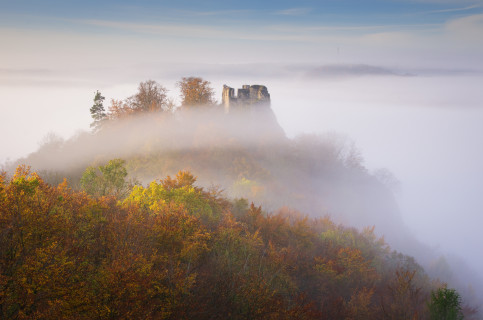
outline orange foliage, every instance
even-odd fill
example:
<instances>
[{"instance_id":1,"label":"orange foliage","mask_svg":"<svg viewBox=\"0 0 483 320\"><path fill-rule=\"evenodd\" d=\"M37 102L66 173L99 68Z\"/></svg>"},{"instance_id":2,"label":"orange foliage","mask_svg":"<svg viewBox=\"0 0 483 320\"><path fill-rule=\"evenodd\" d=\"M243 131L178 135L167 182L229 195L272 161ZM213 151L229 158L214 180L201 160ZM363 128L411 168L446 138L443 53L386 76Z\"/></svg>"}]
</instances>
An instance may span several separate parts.
<instances>
[{"instance_id":1,"label":"orange foliage","mask_svg":"<svg viewBox=\"0 0 483 320\"><path fill-rule=\"evenodd\" d=\"M210 82L198 77L183 77L177 84L181 91L182 106L189 107L206 105L210 105L215 103L214 98L214 90L210 86Z\"/></svg>"},{"instance_id":2,"label":"orange foliage","mask_svg":"<svg viewBox=\"0 0 483 320\"><path fill-rule=\"evenodd\" d=\"M6 319L303 319L422 319L426 317L425 305L430 287L429 281L416 264L400 255L389 255L386 246L368 230L362 232L337 226L327 218L314 220L286 208L277 214L265 214L261 208L242 200L231 202L221 197L218 191L207 191L194 185L196 178L188 172L179 172L174 179L169 177L144 189L138 186L122 204L114 196L94 198L84 193L71 190L65 182L55 187L49 186L36 174L21 166L15 174L9 181L4 173L0 175L0 318ZM208 220L198 211L215 213L220 218ZM400 268L401 261L406 261L405 268Z\"/></svg>"}]
</instances>

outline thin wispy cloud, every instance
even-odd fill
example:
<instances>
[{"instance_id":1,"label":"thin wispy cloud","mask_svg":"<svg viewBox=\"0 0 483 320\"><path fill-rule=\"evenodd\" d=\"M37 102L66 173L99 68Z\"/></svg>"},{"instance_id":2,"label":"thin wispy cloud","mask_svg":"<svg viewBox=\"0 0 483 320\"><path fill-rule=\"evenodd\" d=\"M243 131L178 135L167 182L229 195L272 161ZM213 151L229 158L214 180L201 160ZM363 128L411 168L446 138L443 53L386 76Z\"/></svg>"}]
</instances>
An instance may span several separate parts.
<instances>
[{"instance_id":1,"label":"thin wispy cloud","mask_svg":"<svg viewBox=\"0 0 483 320\"><path fill-rule=\"evenodd\" d=\"M375 65L357 64L335 64L331 65L327 65L319 66L306 73L309 78L325 78L334 79L334 77L339 78L357 77L366 76L405 76L413 76L415 75L403 71L380 66Z\"/></svg>"},{"instance_id":2,"label":"thin wispy cloud","mask_svg":"<svg viewBox=\"0 0 483 320\"><path fill-rule=\"evenodd\" d=\"M389 25L391 24L383 25L321 25L305 26L283 25L273 25L269 27L272 30L282 32L298 32L302 33L311 32L328 31L326 32L337 31L365 31L382 30L386 31L388 30L411 29L411 30L416 29L420 30L423 29L433 29L436 27L441 27L441 24L431 24L399 24Z\"/></svg>"},{"instance_id":3,"label":"thin wispy cloud","mask_svg":"<svg viewBox=\"0 0 483 320\"><path fill-rule=\"evenodd\" d=\"M476 5L466 6L467 7L453 8L445 9L429 11L428 13L448 13L455 12L466 11L474 9L483 7L483 4L474 4Z\"/></svg>"},{"instance_id":4,"label":"thin wispy cloud","mask_svg":"<svg viewBox=\"0 0 483 320\"><path fill-rule=\"evenodd\" d=\"M204 24L195 24L191 25L174 23L170 24L147 24L131 22L125 22L106 20L77 20L76 22L89 25L127 30L144 33L158 33L167 35L171 34L180 35L204 35L208 37L228 35L233 36L233 30L238 28L231 26L229 32L227 26L220 26ZM274 32L286 34L288 33L292 34L297 33L304 34L312 32L352 31L380 30L397 29L431 29L442 26L439 24L431 24L423 24L367 25L324 25L300 26L289 24L270 24L263 26L257 26L258 34L252 34L252 38L256 40L264 40L263 33ZM246 30L250 28L243 28Z\"/></svg>"},{"instance_id":5,"label":"thin wispy cloud","mask_svg":"<svg viewBox=\"0 0 483 320\"><path fill-rule=\"evenodd\" d=\"M194 25L168 24L143 24L102 20L84 20L80 22L85 24L108 28L120 29L120 30L166 37L172 37L216 39L226 39L256 41L272 41L306 43L321 43L328 40L335 40L335 36L343 37L339 39L353 39L354 37L367 36L379 34L384 30L393 30L394 33L384 32L393 36L401 33L400 30L411 31L417 30L419 32L433 28L437 26L432 24L412 25L397 25L393 26L379 25L330 26L322 25L306 27L302 27L290 24L280 25L275 25L257 26L256 31L250 27L242 28L201 24Z\"/></svg>"},{"instance_id":6,"label":"thin wispy cloud","mask_svg":"<svg viewBox=\"0 0 483 320\"><path fill-rule=\"evenodd\" d=\"M472 39L471 44L481 46L483 43L481 35L483 32L483 14L477 14L473 15L467 16L461 18L452 20L448 22L445 26L446 30L451 34L456 37L460 40L467 39Z\"/></svg>"},{"instance_id":7,"label":"thin wispy cloud","mask_svg":"<svg viewBox=\"0 0 483 320\"><path fill-rule=\"evenodd\" d=\"M207 16L223 16L240 15L249 14L254 12L253 10L245 9L240 9L238 10L226 10L204 11L192 11L184 10L179 12L182 14L188 16L196 16L200 17Z\"/></svg>"},{"instance_id":8,"label":"thin wispy cloud","mask_svg":"<svg viewBox=\"0 0 483 320\"><path fill-rule=\"evenodd\" d=\"M168 36L178 36L201 37L224 37L229 35L229 33L219 28L202 25L171 24L147 24L128 22L124 22L105 20L79 20L76 22L83 24L101 27L117 29L134 32L150 34L158 34Z\"/></svg>"},{"instance_id":9,"label":"thin wispy cloud","mask_svg":"<svg viewBox=\"0 0 483 320\"><path fill-rule=\"evenodd\" d=\"M125 31L164 36L170 36L190 38L200 38L229 39L263 41L285 41L308 42L318 42L324 39L322 34L305 34L298 32L288 34L270 29L270 26L262 27L258 26L256 32L249 28L240 29L235 27L217 26L212 26L201 24L197 25L167 24L144 24L132 23L104 20L78 20L77 22L83 24L101 27L117 29Z\"/></svg>"},{"instance_id":10,"label":"thin wispy cloud","mask_svg":"<svg viewBox=\"0 0 483 320\"><path fill-rule=\"evenodd\" d=\"M281 10L274 12L275 15L296 16L299 16L307 14L313 10L310 8L291 8L287 9Z\"/></svg>"}]
</instances>

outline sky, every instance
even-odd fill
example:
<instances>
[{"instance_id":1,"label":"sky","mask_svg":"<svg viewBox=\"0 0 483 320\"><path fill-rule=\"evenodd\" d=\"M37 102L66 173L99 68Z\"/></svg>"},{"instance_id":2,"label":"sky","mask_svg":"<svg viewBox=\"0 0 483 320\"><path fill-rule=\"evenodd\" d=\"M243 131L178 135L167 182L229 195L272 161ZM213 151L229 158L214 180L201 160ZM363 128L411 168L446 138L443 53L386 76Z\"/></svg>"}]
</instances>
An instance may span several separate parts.
<instances>
[{"instance_id":1,"label":"sky","mask_svg":"<svg viewBox=\"0 0 483 320\"><path fill-rule=\"evenodd\" d=\"M483 178L483 92L483 0L421 0L217 1L12 1L0 0L0 163L20 157L34 151L50 131L67 138L82 130L88 130L91 121L89 111L96 90L100 90L107 99L122 99L134 93L139 82L153 79L165 85L173 99L179 97L174 83L184 76L201 76L211 81L219 98L224 83L234 87L255 83L267 85L272 97L272 108L289 137L304 133L335 132L349 136L360 150L370 171L385 167L401 182L397 197L406 224L421 239L433 246L445 248L464 257L476 270L483 270L483 260L475 255L483 241L479 227L483 222L482 202Z\"/></svg>"}]
</instances>

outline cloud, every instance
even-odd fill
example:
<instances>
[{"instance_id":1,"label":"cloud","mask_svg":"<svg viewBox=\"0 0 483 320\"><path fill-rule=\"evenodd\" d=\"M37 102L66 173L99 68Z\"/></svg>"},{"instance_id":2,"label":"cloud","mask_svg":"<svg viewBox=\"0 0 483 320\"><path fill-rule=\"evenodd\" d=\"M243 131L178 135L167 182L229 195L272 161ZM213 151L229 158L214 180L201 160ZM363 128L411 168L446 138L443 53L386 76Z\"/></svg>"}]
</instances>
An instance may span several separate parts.
<instances>
[{"instance_id":1,"label":"cloud","mask_svg":"<svg viewBox=\"0 0 483 320\"><path fill-rule=\"evenodd\" d=\"M475 4L475 2L481 2L481 0L411 0L406 2L410 2L423 3L442 4L453 4L458 5L471 4Z\"/></svg>"},{"instance_id":2,"label":"cloud","mask_svg":"<svg viewBox=\"0 0 483 320\"><path fill-rule=\"evenodd\" d=\"M177 24L148 24L124 22L104 20L79 20L78 22L82 24L91 25L101 27L117 29L124 31L171 37L196 38L227 39L261 40L268 40L266 33L252 33L245 30L240 30L236 28L213 26L202 24L197 25Z\"/></svg>"},{"instance_id":3,"label":"cloud","mask_svg":"<svg viewBox=\"0 0 483 320\"><path fill-rule=\"evenodd\" d=\"M180 13L186 16L202 17L205 16L227 16L234 15L249 14L254 12L254 10L246 9L241 9L235 10L224 10L202 11L198 11L180 10L176 12Z\"/></svg>"},{"instance_id":4,"label":"cloud","mask_svg":"<svg viewBox=\"0 0 483 320\"><path fill-rule=\"evenodd\" d=\"M468 40L472 43L481 45L483 44L483 40L482 36L483 32L483 14L475 14L477 15L472 15L461 18L455 19L448 22L445 26L446 31L451 35L461 40Z\"/></svg>"},{"instance_id":5,"label":"cloud","mask_svg":"<svg viewBox=\"0 0 483 320\"><path fill-rule=\"evenodd\" d=\"M308 13L313 9L310 8L291 8L282 10L280 10L273 13L277 15L294 16L299 16L304 15Z\"/></svg>"},{"instance_id":6,"label":"cloud","mask_svg":"<svg viewBox=\"0 0 483 320\"><path fill-rule=\"evenodd\" d=\"M332 65L326 65L315 68L306 74L311 78L333 78L366 76L410 76L411 74L388 68L379 66L360 64L336 64Z\"/></svg>"},{"instance_id":7,"label":"cloud","mask_svg":"<svg viewBox=\"0 0 483 320\"><path fill-rule=\"evenodd\" d=\"M455 12L466 11L478 8L481 8L483 5L481 4L474 4L476 5L466 6L467 7L454 8L438 10L434 10L429 12L430 13L444 13Z\"/></svg>"},{"instance_id":8,"label":"cloud","mask_svg":"<svg viewBox=\"0 0 483 320\"><path fill-rule=\"evenodd\" d=\"M78 20L79 23L94 26L118 29L134 32L150 34L159 34L169 36L179 36L202 37L218 37L227 36L229 33L222 30L223 29L201 25L192 25L170 24L148 24L124 22L104 20Z\"/></svg>"},{"instance_id":9,"label":"cloud","mask_svg":"<svg viewBox=\"0 0 483 320\"><path fill-rule=\"evenodd\" d=\"M406 32L398 31L392 32L381 32L369 33L362 36L361 39L363 42L374 45L379 45L385 47L389 46L393 46L398 47L407 45L411 45L415 42L415 37L413 33L405 31Z\"/></svg>"},{"instance_id":10,"label":"cloud","mask_svg":"<svg viewBox=\"0 0 483 320\"><path fill-rule=\"evenodd\" d=\"M222 39L239 40L265 41L298 42L318 43L332 37L330 30L344 30L344 28L330 27L298 28L292 25L276 26L269 25L252 27L222 26L200 24L196 25L176 24L149 24L133 23L104 20L77 20L78 23L88 25L107 28L118 29L124 31L154 35L165 37L206 39L213 39L217 41ZM292 30L292 32L284 32L287 30Z\"/></svg>"}]
</instances>

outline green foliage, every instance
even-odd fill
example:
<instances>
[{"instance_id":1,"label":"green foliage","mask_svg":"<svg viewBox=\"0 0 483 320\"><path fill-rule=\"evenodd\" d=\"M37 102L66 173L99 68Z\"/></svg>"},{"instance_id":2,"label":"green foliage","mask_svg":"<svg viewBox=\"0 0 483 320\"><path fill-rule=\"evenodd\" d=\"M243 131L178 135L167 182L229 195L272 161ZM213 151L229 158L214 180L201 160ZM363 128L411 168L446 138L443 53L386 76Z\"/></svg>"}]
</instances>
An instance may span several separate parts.
<instances>
[{"instance_id":1,"label":"green foliage","mask_svg":"<svg viewBox=\"0 0 483 320\"><path fill-rule=\"evenodd\" d=\"M232 210L233 215L237 218L239 218L243 216L245 216L249 209L249 204L247 199L243 198L238 198L233 201Z\"/></svg>"},{"instance_id":2,"label":"green foliage","mask_svg":"<svg viewBox=\"0 0 483 320\"><path fill-rule=\"evenodd\" d=\"M147 188L140 186L135 186L129 196L122 202L126 206L135 206L151 212L156 212L172 205L183 207L190 214L198 218L202 219L205 223L210 224L219 220L221 216L221 210L216 204L216 199L210 198L209 195L193 185L196 180L189 172L179 172L175 179L167 178L159 183L155 181L151 182Z\"/></svg>"},{"instance_id":3,"label":"green foliage","mask_svg":"<svg viewBox=\"0 0 483 320\"><path fill-rule=\"evenodd\" d=\"M98 91L97 90L94 99L94 103L92 107L90 109L91 116L93 120L93 121L90 126L93 130L94 132L99 130L101 126L107 115L106 116L105 110L103 104L104 99L105 101L105 97L101 95L102 94Z\"/></svg>"},{"instance_id":4,"label":"green foliage","mask_svg":"<svg viewBox=\"0 0 483 320\"><path fill-rule=\"evenodd\" d=\"M254 180L250 180L243 177L234 182L233 185L232 190L233 188L233 194L236 196L250 196L250 198L255 198L263 196L264 190L264 188L258 183Z\"/></svg>"},{"instance_id":5,"label":"green foliage","mask_svg":"<svg viewBox=\"0 0 483 320\"><path fill-rule=\"evenodd\" d=\"M127 175L127 171L125 167L125 161L121 159L114 159L109 161L106 165L97 167L97 168L91 166L85 169L80 181L82 188L89 194L96 196L114 195L120 197L122 197L126 195L129 189L129 185L126 179Z\"/></svg>"},{"instance_id":6,"label":"green foliage","mask_svg":"<svg viewBox=\"0 0 483 320\"><path fill-rule=\"evenodd\" d=\"M464 318L463 315L461 305L461 299L458 293L455 289L450 289L443 287L444 288L439 288L435 291L431 292L431 299L428 305L430 313L430 319L435 320L459 320Z\"/></svg>"}]
</instances>

